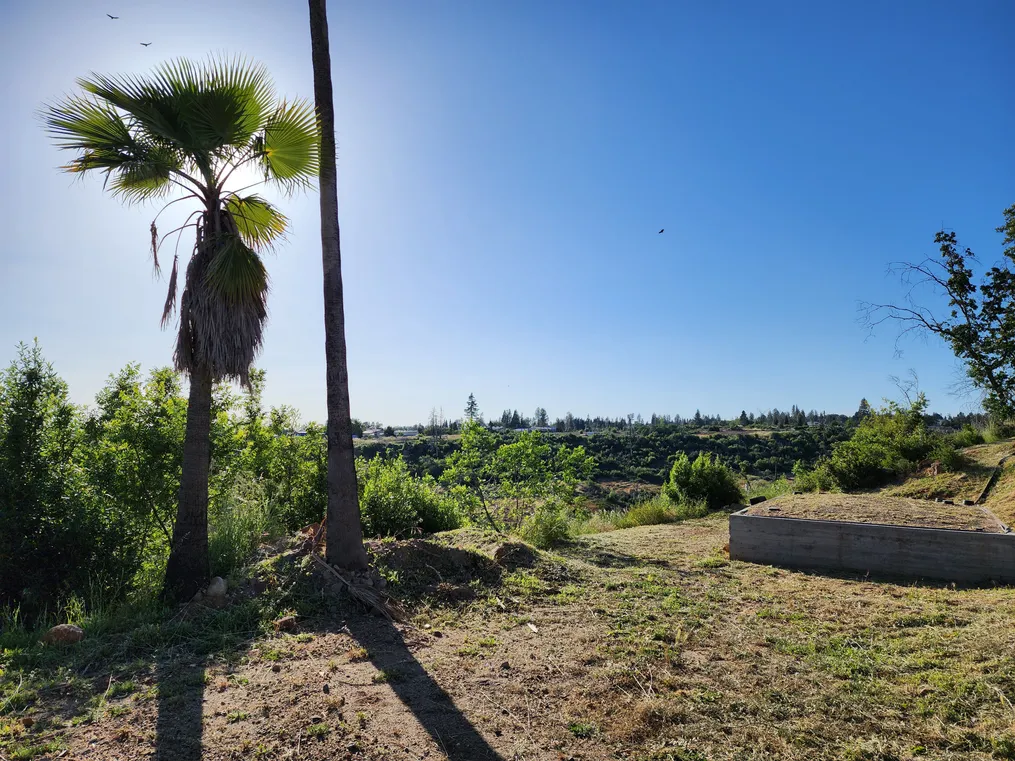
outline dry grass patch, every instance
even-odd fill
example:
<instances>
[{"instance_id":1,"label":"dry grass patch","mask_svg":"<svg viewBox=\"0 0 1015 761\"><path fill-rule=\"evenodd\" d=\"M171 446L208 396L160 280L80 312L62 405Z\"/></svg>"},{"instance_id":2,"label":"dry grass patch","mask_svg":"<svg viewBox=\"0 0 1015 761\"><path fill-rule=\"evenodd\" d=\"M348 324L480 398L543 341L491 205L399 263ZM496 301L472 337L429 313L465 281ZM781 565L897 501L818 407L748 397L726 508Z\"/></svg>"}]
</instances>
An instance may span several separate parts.
<instances>
[{"instance_id":1,"label":"dry grass patch","mask_svg":"<svg viewBox=\"0 0 1015 761\"><path fill-rule=\"evenodd\" d=\"M985 505L1002 520L1009 524L1015 523L1015 462L1006 465L987 497Z\"/></svg>"}]
</instances>

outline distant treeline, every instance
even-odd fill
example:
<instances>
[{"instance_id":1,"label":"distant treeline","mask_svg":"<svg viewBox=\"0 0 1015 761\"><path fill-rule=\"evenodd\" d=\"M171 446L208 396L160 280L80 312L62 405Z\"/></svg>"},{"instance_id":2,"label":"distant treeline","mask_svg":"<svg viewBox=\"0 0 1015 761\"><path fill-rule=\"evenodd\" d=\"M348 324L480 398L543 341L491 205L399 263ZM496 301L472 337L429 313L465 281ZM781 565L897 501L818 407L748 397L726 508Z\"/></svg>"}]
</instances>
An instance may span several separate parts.
<instances>
[{"instance_id":1,"label":"distant treeline","mask_svg":"<svg viewBox=\"0 0 1015 761\"><path fill-rule=\"evenodd\" d=\"M866 399L862 399L856 412L850 415L813 410L807 411L795 405L788 410L772 409L755 413L742 410L738 417L728 418L702 413L697 409L692 417L657 413L652 413L647 419L641 414L632 413L621 417L596 416L580 417L569 413L551 420L543 407L537 407L533 416L528 416L515 409L505 409L498 418L485 421L483 416L474 411L475 419L495 429L514 430L536 428L549 428L559 433L621 431L647 427L661 427L682 426L688 430L705 429L715 431L741 428L778 429L808 426L843 425L855 424L871 413L871 407ZM980 428L986 427L989 418L983 413L961 413L950 415L934 413L925 415L927 425L958 429L968 424ZM419 423L406 427L427 435L447 435L459 432L465 418L451 420L434 410L426 423ZM361 436L365 430L375 429L391 435L397 427L385 426L378 422L361 422L354 419L354 432Z\"/></svg>"}]
</instances>

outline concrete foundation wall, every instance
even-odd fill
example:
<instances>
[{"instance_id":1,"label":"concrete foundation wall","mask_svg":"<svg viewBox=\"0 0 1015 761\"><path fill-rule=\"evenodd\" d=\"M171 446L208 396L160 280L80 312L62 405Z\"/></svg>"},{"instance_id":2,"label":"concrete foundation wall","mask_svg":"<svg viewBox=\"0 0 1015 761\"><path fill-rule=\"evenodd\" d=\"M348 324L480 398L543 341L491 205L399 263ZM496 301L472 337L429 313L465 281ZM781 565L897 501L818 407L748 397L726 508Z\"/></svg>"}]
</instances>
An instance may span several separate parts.
<instances>
[{"instance_id":1,"label":"concrete foundation wall","mask_svg":"<svg viewBox=\"0 0 1015 761\"><path fill-rule=\"evenodd\" d=\"M740 511L730 516L730 559L789 567L847 570L873 574L937 579L967 583L998 583L1015 584L1015 534L994 534L980 532L757 516Z\"/></svg>"}]
</instances>

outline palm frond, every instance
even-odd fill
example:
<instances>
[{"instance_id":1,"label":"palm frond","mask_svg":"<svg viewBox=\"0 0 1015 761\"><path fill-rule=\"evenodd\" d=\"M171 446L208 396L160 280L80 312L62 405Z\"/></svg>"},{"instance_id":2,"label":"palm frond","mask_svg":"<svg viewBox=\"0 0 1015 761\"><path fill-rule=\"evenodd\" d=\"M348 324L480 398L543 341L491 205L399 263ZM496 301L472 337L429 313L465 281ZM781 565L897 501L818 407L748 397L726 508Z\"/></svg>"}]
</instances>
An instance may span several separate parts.
<instances>
[{"instance_id":1,"label":"palm frond","mask_svg":"<svg viewBox=\"0 0 1015 761\"><path fill-rule=\"evenodd\" d=\"M256 195L244 196L232 195L225 201L225 211L232 216L240 236L244 243L254 249L270 248L283 237L288 226L288 218L266 200Z\"/></svg>"},{"instance_id":2,"label":"palm frond","mask_svg":"<svg viewBox=\"0 0 1015 761\"><path fill-rule=\"evenodd\" d=\"M267 275L258 256L243 244L236 232L204 237L207 226L202 226L195 252L187 268L185 285L180 302L180 322L174 361L176 368L184 372L207 370L215 379L234 378L245 384L249 384L249 370L263 342L263 330L267 314L266 302L268 287Z\"/></svg>"},{"instance_id":3,"label":"palm frond","mask_svg":"<svg viewBox=\"0 0 1015 761\"><path fill-rule=\"evenodd\" d=\"M165 328L172 314L175 310L177 294L178 266L179 257L175 254L168 287L168 291L160 324L162 328Z\"/></svg>"},{"instance_id":4,"label":"palm frond","mask_svg":"<svg viewBox=\"0 0 1015 761\"><path fill-rule=\"evenodd\" d=\"M263 262L256 252L243 242L240 236L222 232L218 237L204 276L207 287L219 297L232 304L259 302L266 299L268 288L268 275Z\"/></svg>"},{"instance_id":5,"label":"palm frond","mask_svg":"<svg viewBox=\"0 0 1015 761\"><path fill-rule=\"evenodd\" d=\"M316 114L312 106L304 100L291 103L282 103L273 115L268 118L264 131L261 157L262 167L267 178L274 180L289 192L308 185L317 174L319 158L319 132Z\"/></svg>"},{"instance_id":6,"label":"palm frond","mask_svg":"<svg viewBox=\"0 0 1015 761\"><path fill-rule=\"evenodd\" d=\"M179 155L174 149L133 133L128 123L116 109L95 99L78 97L72 97L59 104L46 107L43 114L46 127L60 148L80 151L78 155L62 168L69 172L79 173L97 170L107 174L107 186L114 194L132 203L163 195L171 189L170 176L180 165Z\"/></svg>"},{"instance_id":7,"label":"palm frond","mask_svg":"<svg viewBox=\"0 0 1015 761\"><path fill-rule=\"evenodd\" d=\"M94 74L78 81L82 88L130 114L145 131L180 147L204 169L210 168L207 159L212 155L221 155L228 146L245 145L266 123L274 97L274 87L265 67L240 59L211 58L201 63L180 59L160 64L148 78L130 75L112 76Z\"/></svg>"},{"instance_id":8,"label":"palm frond","mask_svg":"<svg viewBox=\"0 0 1015 761\"><path fill-rule=\"evenodd\" d=\"M47 130L60 149L74 149L88 151L107 150L113 153L131 151L134 141L125 121L116 109L96 99L73 96L60 103L46 106L42 110L41 115Z\"/></svg>"},{"instance_id":9,"label":"palm frond","mask_svg":"<svg viewBox=\"0 0 1015 761\"><path fill-rule=\"evenodd\" d=\"M154 269L156 277L160 274L161 270L158 258L158 249L159 239L157 226L155 221L153 220L150 225L150 245Z\"/></svg>"},{"instance_id":10,"label":"palm frond","mask_svg":"<svg viewBox=\"0 0 1015 761\"><path fill-rule=\"evenodd\" d=\"M179 169L179 163L174 152L161 146L150 146L133 161L125 161L112 172L108 188L113 194L130 203L134 203L165 196L174 188L172 177L174 170Z\"/></svg>"}]
</instances>

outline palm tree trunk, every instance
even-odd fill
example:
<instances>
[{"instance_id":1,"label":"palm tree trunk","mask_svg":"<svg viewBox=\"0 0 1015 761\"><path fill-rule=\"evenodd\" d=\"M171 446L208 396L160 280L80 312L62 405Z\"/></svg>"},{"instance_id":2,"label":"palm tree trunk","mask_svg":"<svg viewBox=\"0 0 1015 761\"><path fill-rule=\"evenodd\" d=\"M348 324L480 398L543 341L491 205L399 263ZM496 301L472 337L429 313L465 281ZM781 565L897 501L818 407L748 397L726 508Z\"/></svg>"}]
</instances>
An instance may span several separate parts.
<instances>
[{"instance_id":1,"label":"palm tree trunk","mask_svg":"<svg viewBox=\"0 0 1015 761\"><path fill-rule=\"evenodd\" d=\"M326 7L326 0L309 0L310 21L315 97L321 127L320 173L320 196L324 299L327 407L328 492L326 558L329 563L350 570L366 569L368 562L362 537L351 428L338 213L334 107Z\"/></svg>"},{"instance_id":2,"label":"palm tree trunk","mask_svg":"<svg viewBox=\"0 0 1015 761\"><path fill-rule=\"evenodd\" d=\"M177 518L174 526L172 545L162 594L164 599L175 602L188 600L207 583L210 575L208 540L208 487L210 464L210 436L212 381L210 372L193 370L191 374Z\"/></svg>"}]
</instances>

